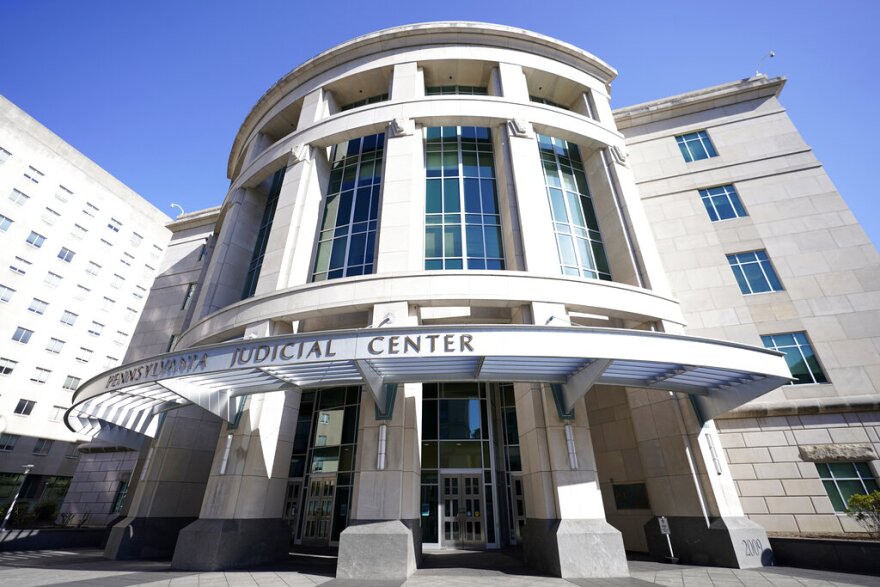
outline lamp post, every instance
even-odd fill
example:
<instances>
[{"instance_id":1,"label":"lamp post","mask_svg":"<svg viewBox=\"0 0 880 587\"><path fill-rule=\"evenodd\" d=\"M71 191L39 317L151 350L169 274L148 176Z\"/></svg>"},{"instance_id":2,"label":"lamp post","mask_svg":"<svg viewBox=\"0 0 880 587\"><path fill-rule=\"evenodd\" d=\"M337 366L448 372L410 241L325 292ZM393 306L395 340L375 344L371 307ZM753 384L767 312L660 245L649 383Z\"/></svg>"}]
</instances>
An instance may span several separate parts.
<instances>
[{"instance_id":1,"label":"lamp post","mask_svg":"<svg viewBox=\"0 0 880 587\"><path fill-rule=\"evenodd\" d=\"M22 480L8 508L6 514L0 527L0 532L6 532L6 526L11 517L13 511L26 480L27 476L34 466L33 464L22 465L24 469Z\"/></svg>"}]
</instances>

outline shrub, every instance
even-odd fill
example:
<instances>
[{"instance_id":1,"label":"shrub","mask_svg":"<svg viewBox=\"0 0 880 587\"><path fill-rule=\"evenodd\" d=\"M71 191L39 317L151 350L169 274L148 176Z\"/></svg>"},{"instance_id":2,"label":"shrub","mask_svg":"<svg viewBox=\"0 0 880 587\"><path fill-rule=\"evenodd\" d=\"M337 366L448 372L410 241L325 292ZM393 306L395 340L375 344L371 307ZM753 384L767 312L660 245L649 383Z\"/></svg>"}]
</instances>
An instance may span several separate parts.
<instances>
[{"instance_id":1,"label":"shrub","mask_svg":"<svg viewBox=\"0 0 880 587\"><path fill-rule=\"evenodd\" d=\"M855 494L850 497L848 501L846 513L860 524L872 537L880 537L880 491L875 490L870 494Z\"/></svg>"}]
</instances>

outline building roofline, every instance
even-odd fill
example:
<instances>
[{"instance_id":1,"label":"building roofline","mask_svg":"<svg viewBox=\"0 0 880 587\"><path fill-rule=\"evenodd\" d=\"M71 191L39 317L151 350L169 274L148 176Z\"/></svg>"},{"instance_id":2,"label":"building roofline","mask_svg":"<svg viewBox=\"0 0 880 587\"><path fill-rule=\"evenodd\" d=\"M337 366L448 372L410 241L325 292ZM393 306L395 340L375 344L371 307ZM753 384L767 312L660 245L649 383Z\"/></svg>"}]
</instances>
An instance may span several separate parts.
<instances>
[{"instance_id":1,"label":"building roofline","mask_svg":"<svg viewBox=\"0 0 880 587\"><path fill-rule=\"evenodd\" d=\"M751 100L757 98L778 97L786 81L784 76L768 78L764 74L727 83L667 97L614 110L613 113L617 126L620 130L648 122L672 118L729 104Z\"/></svg>"},{"instance_id":2,"label":"building roofline","mask_svg":"<svg viewBox=\"0 0 880 587\"><path fill-rule=\"evenodd\" d=\"M164 226L173 232L207 224L215 224L219 218L222 206L216 206L182 214L178 216L172 221Z\"/></svg>"},{"instance_id":3,"label":"building roofline","mask_svg":"<svg viewBox=\"0 0 880 587\"><path fill-rule=\"evenodd\" d=\"M106 188L110 192L116 195L124 194L132 197L134 201L130 203L133 208L153 216L156 222L163 223L170 221L169 217L145 198L67 142L0 93L0 119L5 119L17 125L20 131L29 135L35 140L45 145L53 151L63 154L65 161Z\"/></svg>"},{"instance_id":4,"label":"building roofline","mask_svg":"<svg viewBox=\"0 0 880 587\"><path fill-rule=\"evenodd\" d=\"M246 139L262 116L269 111L279 98L287 94L290 90L332 67L372 52L377 53L399 47L414 46L425 42L425 37L434 36L430 44L467 44L505 47L513 40L530 44L549 52L563 61L590 72L607 85L617 76L617 71L598 57L571 44L526 29L489 23L468 21L439 21L404 25L388 28L362 35L328 49L309 59L286 74L271 86L259 99L246 116L234 139L228 162L227 175L232 180L237 159Z\"/></svg>"}]
</instances>

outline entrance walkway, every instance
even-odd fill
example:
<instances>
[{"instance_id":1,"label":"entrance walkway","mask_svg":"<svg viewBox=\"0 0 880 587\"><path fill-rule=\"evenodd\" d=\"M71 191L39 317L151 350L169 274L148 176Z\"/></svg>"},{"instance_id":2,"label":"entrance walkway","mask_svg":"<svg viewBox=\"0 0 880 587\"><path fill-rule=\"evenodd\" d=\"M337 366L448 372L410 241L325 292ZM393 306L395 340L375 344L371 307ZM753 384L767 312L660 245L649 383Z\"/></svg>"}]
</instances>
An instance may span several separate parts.
<instances>
[{"instance_id":1,"label":"entrance walkway","mask_svg":"<svg viewBox=\"0 0 880 587\"><path fill-rule=\"evenodd\" d=\"M501 587L550 586L613 587L659 585L689 587L715 586L722 587L874 586L880 584L880 578L838 573L779 567L749 570L678 566L642 561L630 561L630 578L579 580L568 581L539 574L523 566L515 551L463 552L427 553L423 567L405 583L406 587L417 586L458 587L497 586ZM322 584L326 587L384 585L389 583L344 582L333 579L337 559L332 555L313 553L294 553L288 561L258 569L203 573L172 571L167 561L107 561L97 549L68 549L70 550L0 552L0 585L19 587L55 585L126 587L137 585L163 585L309 587Z\"/></svg>"}]
</instances>

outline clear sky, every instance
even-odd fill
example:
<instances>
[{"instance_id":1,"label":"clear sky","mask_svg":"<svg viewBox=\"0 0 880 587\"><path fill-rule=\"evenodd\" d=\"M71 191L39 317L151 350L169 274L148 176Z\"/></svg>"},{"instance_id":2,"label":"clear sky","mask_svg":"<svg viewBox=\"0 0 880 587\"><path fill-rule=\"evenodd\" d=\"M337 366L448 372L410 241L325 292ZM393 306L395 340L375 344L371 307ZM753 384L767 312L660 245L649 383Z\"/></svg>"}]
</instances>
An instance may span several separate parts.
<instances>
[{"instance_id":1,"label":"clear sky","mask_svg":"<svg viewBox=\"0 0 880 587\"><path fill-rule=\"evenodd\" d=\"M621 107L754 75L757 62L771 49L777 54L760 68L764 73L789 77L781 101L876 245L880 243L880 206L871 178L878 163L880 72L880 1L872 0L738 0L731 2L693 1L445 0L441 2L249 0L0 0L3 54L0 64L0 92L57 134L170 215L177 214L168 205L175 201L189 211L221 203L227 190L226 164L233 137L248 111L269 86L304 60L347 39L385 27L435 20L477 20L522 27L572 43L600 57L619 71L619 77L612 85L613 107Z\"/></svg>"}]
</instances>

